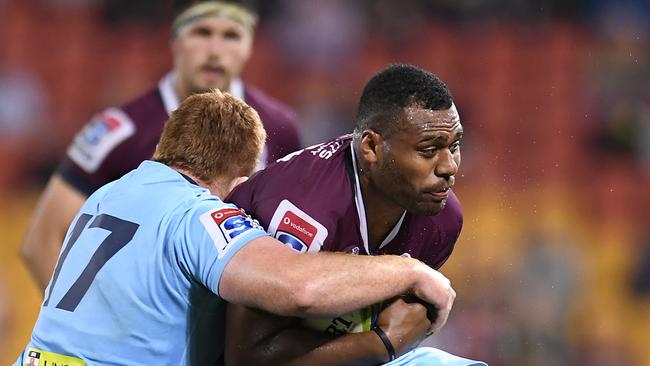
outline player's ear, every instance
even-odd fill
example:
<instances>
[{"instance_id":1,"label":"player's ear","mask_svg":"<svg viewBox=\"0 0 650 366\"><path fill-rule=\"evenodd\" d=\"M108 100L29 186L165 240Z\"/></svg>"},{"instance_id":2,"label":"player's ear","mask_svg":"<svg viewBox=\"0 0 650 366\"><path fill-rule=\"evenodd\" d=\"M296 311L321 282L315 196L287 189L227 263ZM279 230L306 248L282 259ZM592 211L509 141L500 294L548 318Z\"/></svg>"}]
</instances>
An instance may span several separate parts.
<instances>
[{"instance_id":1,"label":"player's ear","mask_svg":"<svg viewBox=\"0 0 650 366\"><path fill-rule=\"evenodd\" d=\"M361 156L366 162L371 163L375 163L379 160L379 156L381 153L381 146L383 142L381 135L374 131L370 129L365 129L362 133L360 141L360 152Z\"/></svg>"}]
</instances>

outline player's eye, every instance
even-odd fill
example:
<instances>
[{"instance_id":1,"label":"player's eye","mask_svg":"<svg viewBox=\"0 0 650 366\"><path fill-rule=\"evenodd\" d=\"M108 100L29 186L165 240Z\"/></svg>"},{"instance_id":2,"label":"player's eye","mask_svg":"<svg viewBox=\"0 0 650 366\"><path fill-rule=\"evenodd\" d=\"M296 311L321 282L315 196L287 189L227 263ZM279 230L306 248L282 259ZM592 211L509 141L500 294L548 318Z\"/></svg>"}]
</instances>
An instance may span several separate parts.
<instances>
[{"instance_id":1,"label":"player's eye","mask_svg":"<svg viewBox=\"0 0 650 366\"><path fill-rule=\"evenodd\" d=\"M434 146L432 147L426 148L418 150L418 153L423 156L426 157L432 157L437 153L438 149L438 148Z\"/></svg>"},{"instance_id":2,"label":"player's eye","mask_svg":"<svg viewBox=\"0 0 650 366\"><path fill-rule=\"evenodd\" d=\"M450 150L453 154L454 153L460 149L460 141L456 141L455 143L450 146Z\"/></svg>"},{"instance_id":3,"label":"player's eye","mask_svg":"<svg viewBox=\"0 0 650 366\"><path fill-rule=\"evenodd\" d=\"M212 33L211 29L210 29L206 27L197 27L191 32L194 34L203 37L209 37Z\"/></svg>"},{"instance_id":4,"label":"player's eye","mask_svg":"<svg viewBox=\"0 0 650 366\"><path fill-rule=\"evenodd\" d=\"M239 32L233 30L229 30L223 33L225 34L223 35L224 39L236 41L240 40L242 38L242 34Z\"/></svg>"}]
</instances>

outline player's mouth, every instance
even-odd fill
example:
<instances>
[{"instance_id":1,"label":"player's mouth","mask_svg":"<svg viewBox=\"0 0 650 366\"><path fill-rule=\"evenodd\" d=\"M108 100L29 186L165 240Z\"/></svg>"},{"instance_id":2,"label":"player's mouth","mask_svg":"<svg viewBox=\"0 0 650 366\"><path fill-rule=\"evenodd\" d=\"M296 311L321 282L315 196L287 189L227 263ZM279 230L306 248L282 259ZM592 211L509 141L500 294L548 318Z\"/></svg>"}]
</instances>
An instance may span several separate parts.
<instances>
[{"instance_id":1,"label":"player's mouth","mask_svg":"<svg viewBox=\"0 0 650 366\"><path fill-rule=\"evenodd\" d=\"M201 69L202 73L210 80L215 79L221 79L226 75L226 71L224 67L213 65L204 65Z\"/></svg>"},{"instance_id":2,"label":"player's mouth","mask_svg":"<svg viewBox=\"0 0 650 366\"><path fill-rule=\"evenodd\" d=\"M441 186L443 187L438 187L431 190L425 192L426 194L431 196L434 200L440 201L445 200L447 199L449 194L450 188L449 186Z\"/></svg>"}]
</instances>

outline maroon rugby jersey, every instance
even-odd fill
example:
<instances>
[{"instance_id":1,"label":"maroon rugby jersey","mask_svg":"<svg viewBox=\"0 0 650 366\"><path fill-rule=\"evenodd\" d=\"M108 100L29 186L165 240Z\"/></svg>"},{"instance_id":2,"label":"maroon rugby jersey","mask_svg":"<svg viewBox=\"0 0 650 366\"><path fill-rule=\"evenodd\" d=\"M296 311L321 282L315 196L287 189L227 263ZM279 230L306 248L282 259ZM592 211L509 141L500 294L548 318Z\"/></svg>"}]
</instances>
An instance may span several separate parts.
<instances>
[{"instance_id":1,"label":"maroon rugby jersey","mask_svg":"<svg viewBox=\"0 0 650 366\"><path fill-rule=\"evenodd\" d=\"M227 200L246 210L260 221L276 238L301 252L322 250L368 254L366 217L356 172L351 143L352 139L350 135L340 137L329 142L311 147L286 157L254 175L247 181L235 188ZM459 201L454 193L450 192L445 208L435 216L416 215L406 212L380 246L376 254L409 255L422 261L435 268L439 268L450 255L461 230L463 217Z\"/></svg>"},{"instance_id":2,"label":"maroon rugby jersey","mask_svg":"<svg viewBox=\"0 0 650 366\"><path fill-rule=\"evenodd\" d=\"M109 108L96 115L76 136L68 149L66 157L56 172L79 191L89 195L103 185L120 177L136 167L144 160L151 158L170 113L177 108L179 103L172 89L172 76L169 75L162 79L158 86L143 96L119 108ZM236 88L231 85L232 95L243 95L243 99L258 112L267 133L267 141L259 168L301 148L301 144L294 114L290 109L255 88L237 81Z\"/></svg>"}]
</instances>

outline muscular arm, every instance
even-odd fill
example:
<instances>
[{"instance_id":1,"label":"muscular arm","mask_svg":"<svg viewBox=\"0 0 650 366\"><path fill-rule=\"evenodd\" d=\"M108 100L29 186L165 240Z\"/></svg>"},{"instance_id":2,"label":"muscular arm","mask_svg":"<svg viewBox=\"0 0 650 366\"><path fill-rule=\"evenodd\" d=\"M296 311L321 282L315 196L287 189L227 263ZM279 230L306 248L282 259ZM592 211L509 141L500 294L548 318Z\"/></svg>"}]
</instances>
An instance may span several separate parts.
<instances>
[{"instance_id":1,"label":"muscular arm","mask_svg":"<svg viewBox=\"0 0 650 366\"><path fill-rule=\"evenodd\" d=\"M387 362L389 358L387 350L375 332L350 333L337 337L332 337L324 333L312 331L301 326L300 321L295 318L282 318L257 310L230 304L227 311L225 354L226 364L230 366L259 364L304 366L325 365L372 365ZM410 303L398 298L379 314L377 324L388 336L395 349L398 356L402 355L418 345L424 338L430 323L425 307L417 303Z\"/></svg>"},{"instance_id":2,"label":"muscular arm","mask_svg":"<svg viewBox=\"0 0 650 366\"><path fill-rule=\"evenodd\" d=\"M83 204L86 197L62 179L59 175L55 173L48 183L44 192L41 196L33 214L21 247L21 253L23 260L41 288L45 289L49 281L68 227L76 214Z\"/></svg>"},{"instance_id":3,"label":"muscular arm","mask_svg":"<svg viewBox=\"0 0 650 366\"><path fill-rule=\"evenodd\" d=\"M455 294L448 280L441 274L415 259L397 256L359 256L337 253L300 254L270 237L266 236L255 239L236 253L226 266L220 280L219 291L222 298L229 302L262 309L280 315L305 317L336 316L371 305L385 299L411 292L424 301L436 305L444 315L436 323L444 322L452 305ZM313 274L326 274L317 277Z\"/></svg>"},{"instance_id":4,"label":"muscular arm","mask_svg":"<svg viewBox=\"0 0 650 366\"><path fill-rule=\"evenodd\" d=\"M335 338L331 337L327 334L300 327L300 319L278 317L259 310L229 304L227 314L225 352L225 364L229 366L261 364L270 365L308 365L312 366L323 365L372 365L386 362L388 356L383 344L374 332L368 332L349 334Z\"/></svg>"}]
</instances>

